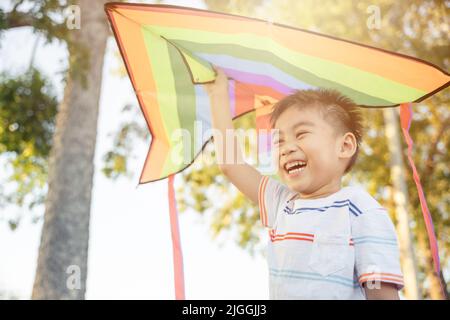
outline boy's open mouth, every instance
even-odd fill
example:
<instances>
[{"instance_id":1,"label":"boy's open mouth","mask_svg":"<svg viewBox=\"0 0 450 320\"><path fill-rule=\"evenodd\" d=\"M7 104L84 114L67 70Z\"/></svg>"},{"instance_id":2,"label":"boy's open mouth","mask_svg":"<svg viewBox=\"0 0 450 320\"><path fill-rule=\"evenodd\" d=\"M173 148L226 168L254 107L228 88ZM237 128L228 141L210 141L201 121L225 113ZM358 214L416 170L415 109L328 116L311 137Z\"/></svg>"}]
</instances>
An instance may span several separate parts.
<instances>
[{"instance_id":1,"label":"boy's open mouth","mask_svg":"<svg viewBox=\"0 0 450 320\"><path fill-rule=\"evenodd\" d=\"M297 161L291 161L287 163L284 165L284 169L286 170L289 175L294 175L294 174L302 172L305 168L308 162L300 160L295 160Z\"/></svg>"}]
</instances>

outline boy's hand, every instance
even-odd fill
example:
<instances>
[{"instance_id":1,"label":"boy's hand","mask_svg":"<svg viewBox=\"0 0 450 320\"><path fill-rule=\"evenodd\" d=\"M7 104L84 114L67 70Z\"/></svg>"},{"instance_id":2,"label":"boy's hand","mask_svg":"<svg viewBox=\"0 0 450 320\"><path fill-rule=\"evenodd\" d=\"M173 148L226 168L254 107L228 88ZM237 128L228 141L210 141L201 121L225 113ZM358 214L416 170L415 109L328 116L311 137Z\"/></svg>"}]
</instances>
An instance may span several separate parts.
<instances>
[{"instance_id":1,"label":"boy's hand","mask_svg":"<svg viewBox=\"0 0 450 320\"><path fill-rule=\"evenodd\" d=\"M217 74L217 76L214 82L210 83L204 84L204 86L209 96L221 96L228 95L228 79L224 71L216 66L213 66L213 67Z\"/></svg>"},{"instance_id":2,"label":"boy's hand","mask_svg":"<svg viewBox=\"0 0 450 320\"><path fill-rule=\"evenodd\" d=\"M204 84L205 89L208 93L211 103L211 115L212 125L215 130L213 134L216 151L216 159L221 170L234 185L245 195L254 202L258 204L258 189L261 178L261 174L254 168L245 162L239 143L235 147L236 140L232 141L233 146L230 149L229 144L226 140L228 130L234 130L232 122L232 118L229 101L228 86L228 80L226 74L219 68L214 65L217 75L214 83ZM227 159L233 159L229 162Z\"/></svg>"}]
</instances>

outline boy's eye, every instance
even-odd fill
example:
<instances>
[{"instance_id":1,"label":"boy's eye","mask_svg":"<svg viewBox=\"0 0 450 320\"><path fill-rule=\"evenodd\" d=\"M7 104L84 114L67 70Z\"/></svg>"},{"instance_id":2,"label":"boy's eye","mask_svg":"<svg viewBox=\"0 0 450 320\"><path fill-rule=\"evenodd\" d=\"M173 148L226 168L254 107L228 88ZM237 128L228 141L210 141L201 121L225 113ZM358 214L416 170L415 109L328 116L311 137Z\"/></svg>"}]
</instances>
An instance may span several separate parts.
<instances>
[{"instance_id":1,"label":"boy's eye","mask_svg":"<svg viewBox=\"0 0 450 320\"><path fill-rule=\"evenodd\" d=\"M281 144L281 143L285 141L281 139L278 140L274 141L274 144L277 145Z\"/></svg>"},{"instance_id":2,"label":"boy's eye","mask_svg":"<svg viewBox=\"0 0 450 320\"><path fill-rule=\"evenodd\" d=\"M309 132L300 132L296 134L296 138L298 138L307 133Z\"/></svg>"}]
</instances>

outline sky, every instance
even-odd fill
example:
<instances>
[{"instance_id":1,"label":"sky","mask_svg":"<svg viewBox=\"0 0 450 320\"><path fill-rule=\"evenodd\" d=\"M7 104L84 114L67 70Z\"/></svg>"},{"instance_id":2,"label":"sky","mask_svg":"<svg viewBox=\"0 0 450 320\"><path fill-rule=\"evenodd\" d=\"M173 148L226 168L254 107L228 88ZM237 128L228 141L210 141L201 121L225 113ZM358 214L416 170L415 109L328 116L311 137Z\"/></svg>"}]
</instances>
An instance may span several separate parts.
<instances>
[{"instance_id":1,"label":"sky","mask_svg":"<svg viewBox=\"0 0 450 320\"><path fill-rule=\"evenodd\" d=\"M123 118L120 110L127 104L140 108L128 77L121 78L114 73L120 65L116 55L117 46L112 36L108 42L103 72L95 161L94 183L92 196L87 288L86 299L174 299L173 264L167 193L167 179L137 186L141 169L148 150L148 142L143 143L138 141L134 143L132 164L134 176L130 179L124 178L114 181L106 178L100 170L103 162L102 157L112 146L114 133L119 127ZM186 299L268 299L268 275L267 262L261 254L253 257L235 244L231 235L224 235L213 241L209 227L210 216L203 217L193 211L180 214L179 223L183 251ZM30 299L34 279L43 220L37 223L32 222L32 214L26 210L14 207L5 207L0 214L5 218L20 215L24 217L16 231L11 231L5 220L0 220L0 293L8 298ZM23 72L28 67L36 37L29 28L20 28L6 32L0 40L0 71ZM43 72L50 77L59 97L62 97L63 90L60 71L64 69L67 55L64 45L56 43L48 45L41 39L38 43L34 64ZM203 1L166 1L167 4L204 8ZM262 242L267 243L267 233L261 231ZM35 209L38 214L43 214L44 206ZM175 188L180 180L175 179Z\"/></svg>"}]
</instances>

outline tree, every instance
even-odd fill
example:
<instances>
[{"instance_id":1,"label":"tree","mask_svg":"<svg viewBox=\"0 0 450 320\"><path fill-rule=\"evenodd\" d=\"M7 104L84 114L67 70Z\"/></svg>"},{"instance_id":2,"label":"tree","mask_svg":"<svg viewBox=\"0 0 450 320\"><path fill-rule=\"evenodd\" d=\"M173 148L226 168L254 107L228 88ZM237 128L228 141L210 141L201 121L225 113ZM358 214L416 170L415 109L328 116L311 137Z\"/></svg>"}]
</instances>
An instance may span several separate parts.
<instances>
[{"instance_id":1,"label":"tree","mask_svg":"<svg viewBox=\"0 0 450 320\"><path fill-rule=\"evenodd\" d=\"M48 191L45 202L45 216L40 246L38 263L32 298L37 299L84 299L86 287L91 192L94 168L93 161L95 148L99 98L101 85L103 61L109 31L103 8L105 1L93 1L82 0L75 2L73 9L79 9L81 21L81 29L71 29L66 21L58 22L58 18L65 17L66 1L37 1L31 4L20 0L15 2L11 11L7 13L2 12L0 25L3 30L26 26L32 27L37 32L43 33L49 41L59 38L67 44L69 56L69 68L66 75L66 83L63 100L58 108L55 131L50 152L48 180ZM52 119L52 115L47 115L46 120ZM66 274L72 270L76 273L70 275ZM28 6L27 12L20 9ZM35 135L39 138L44 136Z\"/></svg>"},{"instance_id":2,"label":"tree","mask_svg":"<svg viewBox=\"0 0 450 320\"><path fill-rule=\"evenodd\" d=\"M393 185L392 191L394 192L393 199L395 206L395 213L397 221L397 231L399 242L400 255L404 273L405 295L408 299L417 299L421 298L419 285L417 261L413 246L413 242L410 225L410 216L407 206L409 202L408 191L406 181L403 175L405 168L402 155L402 151L400 131L398 123L399 119L396 109L388 108L382 110L384 116L386 137L390 154L390 172Z\"/></svg>"},{"instance_id":3,"label":"tree","mask_svg":"<svg viewBox=\"0 0 450 320\"><path fill-rule=\"evenodd\" d=\"M45 217L40 246L38 263L32 297L36 299L83 299L86 291L87 265L91 196L94 168L93 163L96 139L99 99L102 77L103 60L109 31L105 20L103 7L104 1L79 0L81 16L81 28L68 34L74 47L85 48L88 55L88 66L84 77L80 77L75 73L70 72L64 92L64 98L60 106L56 121L56 128L53 145L50 156L48 185L49 185L46 202ZM66 271L75 266L73 276L80 278L69 285Z\"/></svg>"}]
</instances>

